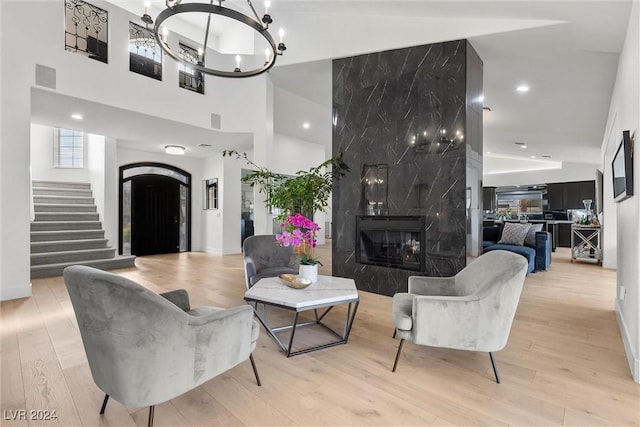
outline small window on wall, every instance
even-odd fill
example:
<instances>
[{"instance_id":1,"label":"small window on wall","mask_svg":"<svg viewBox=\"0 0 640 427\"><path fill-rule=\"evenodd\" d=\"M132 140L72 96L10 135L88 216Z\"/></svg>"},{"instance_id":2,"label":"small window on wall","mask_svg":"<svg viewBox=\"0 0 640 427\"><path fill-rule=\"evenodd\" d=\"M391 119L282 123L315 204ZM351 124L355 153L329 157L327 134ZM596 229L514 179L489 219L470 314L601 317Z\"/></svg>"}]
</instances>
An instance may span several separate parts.
<instances>
[{"instance_id":1,"label":"small window on wall","mask_svg":"<svg viewBox=\"0 0 640 427\"><path fill-rule=\"evenodd\" d=\"M182 63L179 63L179 87L199 93L204 94L204 74ZM202 58L202 53L195 49L183 43L179 43L179 56L188 62L194 64L204 65Z\"/></svg>"},{"instance_id":2,"label":"small window on wall","mask_svg":"<svg viewBox=\"0 0 640 427\"><path fill-rule=\"evenodd\" d=\"M129 21L129 45L130 71L150 77L158 80L162 80L162 56L160 48L157 44L152 30Z\"/></svg>"},{"instance_id":3,"label":"small window on wall","mask_svg":"<svg viewBox=\"0 0 640 427\"><path fill-rule=\"evenodd\" d=\"M84 168L84 133L79 131L61 128L55 128L54 132L53 157L53 168Z\"/></svg>"},{"instance_id":4,"label":"small window on wall","mask_svg":"<svg viewBox=\"0 0 640 427\"><path fill-rule=\"evenodd\" d=\"M95 60L105 63L108 63L108 11L81 0L65 0L65 50L83 55Z\"/></svg>"}]
</instances>

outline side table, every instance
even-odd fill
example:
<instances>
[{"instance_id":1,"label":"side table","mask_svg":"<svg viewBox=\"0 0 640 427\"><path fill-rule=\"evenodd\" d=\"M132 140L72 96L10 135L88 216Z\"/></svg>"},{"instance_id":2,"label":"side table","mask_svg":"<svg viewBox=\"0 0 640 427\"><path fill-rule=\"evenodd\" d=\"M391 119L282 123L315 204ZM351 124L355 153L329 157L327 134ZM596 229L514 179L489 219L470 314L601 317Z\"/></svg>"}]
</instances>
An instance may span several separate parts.
<instances>
[{"instance_id":1,"label":"side table","mask_svg":"<svg viewBox=\"0 0 640 427\"><path fill-rule=\"evenodd\" d=\"M572 227L571 237L572 263L576 260L587 261L595 261L598 265L602 265L602 253L600 245L601 239L601 228L598 226L573 224Z\"/></svg>"},{"instance_id":2,"label":"side table","mask_svg":"<svg viewBox=\"0 0 640 427\"><path fill-rule=\"evenodd\" d=\"M319 275L317 282L303 289L294 289L287 286L277 277L265 278L261 279L245 293L245 300L248 304L253 306L256 317L265 329L267 333L278 345L288 357L334 346L347 343L354 320L359 302L358 292L353 279ZM298 350L294 350L294 337L298 328L313 325L320 326L334 337L332 341ZM269 324L266 314L266 306L276 307L292 311L294 315L292 323L284 326L274 327ZM340 305L346 305L346 316L342 330L338 332L323 322L324 317L335 307ZM314 320L298 323L300 313L313 310ZM277 333L286 330L291 331L287 344L282 342ZM265 308L264 314L260 314L257 304L263 304ZM318 310L324 310L321 314Z\"/></svg>"}]
</instances>

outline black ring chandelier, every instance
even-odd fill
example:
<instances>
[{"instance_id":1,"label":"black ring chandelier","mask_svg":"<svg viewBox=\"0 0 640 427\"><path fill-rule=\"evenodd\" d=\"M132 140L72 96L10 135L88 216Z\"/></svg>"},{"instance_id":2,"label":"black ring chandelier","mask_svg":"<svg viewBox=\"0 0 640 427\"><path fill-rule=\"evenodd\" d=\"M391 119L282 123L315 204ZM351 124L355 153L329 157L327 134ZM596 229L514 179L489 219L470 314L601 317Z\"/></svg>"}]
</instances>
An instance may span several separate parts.
<instances>
[{"instance_id":1,"label":"black ring chandelier","mask_svg":"<svg viewBox=\"0 0 640 427\"><path fill-rule=\"evenodd\" d=\"M280 36L281 40L277 45L268 30L270 25L273 21L267 10L269 2L265 2L265 14L260 19L250 0L246 0L254 15L255 19L232 9L221 6L224 0L216 0L218 4L213 4L214 0L209 3L189 3L181 4L181 0L166 0L167 9L164 10L157 16L153 30L157 42L164 52L175 60L196 71L215 76L236 78L256 76L269 70L275 63L277 55L282 55L286 48L282 39L284 34L281 29ZM236 68L231 71L220 70L204 66L204 57L207 51L207 45L212 15L218 15L232 19L248 26L260 34L266 41L268 46L263 66L250 70L241 70L239 56L236 57ZM162 24L169 18L176 15L189 12L204 13L208 14L205 37L202 49L202 59L196 63L190 62L178 55L167 43L167 33L162 34ZM146 11L141 20L148 24L154 23Z\"/></svg>"}]
</instances>

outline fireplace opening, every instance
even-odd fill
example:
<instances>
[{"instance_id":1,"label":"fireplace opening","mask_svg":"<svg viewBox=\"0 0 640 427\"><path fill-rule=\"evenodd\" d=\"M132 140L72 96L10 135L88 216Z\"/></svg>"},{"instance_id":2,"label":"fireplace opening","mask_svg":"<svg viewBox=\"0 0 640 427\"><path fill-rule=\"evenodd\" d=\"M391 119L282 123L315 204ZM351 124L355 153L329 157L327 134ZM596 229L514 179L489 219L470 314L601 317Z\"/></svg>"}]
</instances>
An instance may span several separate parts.
<instances>
[{"instance_id":1,"label":"fireplace opening","mask_svg":"<svg viewBox=\"0 0 640 427\"><path fill-rule=\"evenodd\" d=\"M425 271L425 260L423 246L425 233L424 226L425 222L423 217L395 216L358 216L356 224L356 262L366 264L417 271Z\"/></svg>"}]
</instances>

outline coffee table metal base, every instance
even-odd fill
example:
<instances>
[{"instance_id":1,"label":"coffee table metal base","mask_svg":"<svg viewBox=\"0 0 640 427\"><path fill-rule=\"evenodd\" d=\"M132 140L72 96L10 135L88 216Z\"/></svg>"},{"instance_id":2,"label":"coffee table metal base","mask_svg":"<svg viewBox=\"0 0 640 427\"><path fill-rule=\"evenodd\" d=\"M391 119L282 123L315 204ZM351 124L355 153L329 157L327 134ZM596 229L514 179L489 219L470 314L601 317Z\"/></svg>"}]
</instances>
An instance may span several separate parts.
<instances>
[{"instance_id":1,"label":"coffee table metal base","mask_svg":"<svg viewBox=\"0 0 640 427\"><path fill-rule=\"evenodd\" d=\"M265 329L267 333L280 347L285 353L287 357L293 356L342 344L346 344L354 321L359 301L345 303L348 304L344 326L341 334L322 322L324 318L335 306L344 304L338 304L327 307L325 311L320 314L318 312L318 308L313 308L315 320L298 323L299 315L302 312L311 310L295 310L292 324L278 327L270 327L266 318L266 306L271 306L289 310L293 310L291 307L244 298L248 304L253 304L255 316ZM303 327L313 325L319 325L338 338L338 340L323 344L306 348L301 350L292 351L295 333L297 328ZM291 329L291 333L288 342L287 346L277 337L276 332ZM264 314L260 315L258 308L258 303L265 304Z\"/></svg>"}]
</instances>

